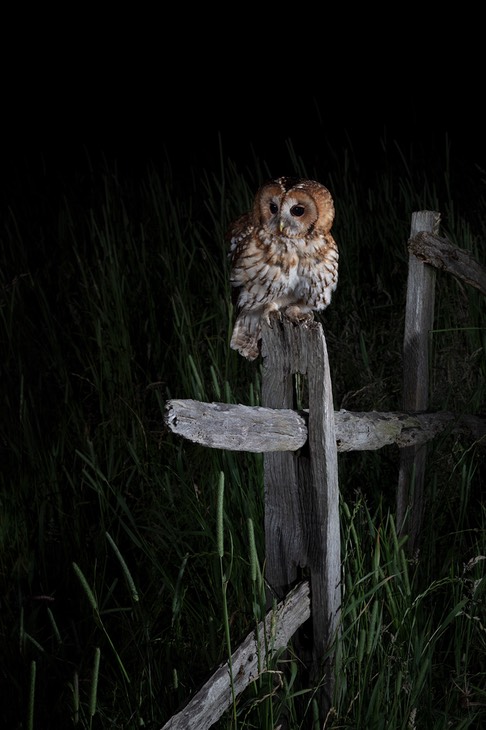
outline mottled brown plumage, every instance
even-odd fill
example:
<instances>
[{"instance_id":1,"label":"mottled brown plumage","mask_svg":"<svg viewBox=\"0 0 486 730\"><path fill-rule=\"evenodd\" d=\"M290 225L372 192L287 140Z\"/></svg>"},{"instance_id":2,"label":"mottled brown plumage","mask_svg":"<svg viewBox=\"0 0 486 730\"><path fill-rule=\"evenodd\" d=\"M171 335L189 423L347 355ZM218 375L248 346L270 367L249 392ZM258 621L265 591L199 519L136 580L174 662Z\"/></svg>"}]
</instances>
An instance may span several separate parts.
<instances>
[{"instance_id":1,"label":"mottled brown plumage","mask_svg":"<svg viewBox=\"0 0 486 730\"><path fill-rule=\"evenodd\" d=\"M233 222L227 235L230 241L231 281L235 298L237 315L231 339L231 347L250 360L257 358L260 352L261 324L263 320L270 322L271 317L284 315L295 323L313 320L313 312L323 310L329 305L338 280L338 248L330 231L334 218L334 204L329 190L317 181L282 177L266 183L257 191L252 209Z\"/></svg>"}]
</instances>

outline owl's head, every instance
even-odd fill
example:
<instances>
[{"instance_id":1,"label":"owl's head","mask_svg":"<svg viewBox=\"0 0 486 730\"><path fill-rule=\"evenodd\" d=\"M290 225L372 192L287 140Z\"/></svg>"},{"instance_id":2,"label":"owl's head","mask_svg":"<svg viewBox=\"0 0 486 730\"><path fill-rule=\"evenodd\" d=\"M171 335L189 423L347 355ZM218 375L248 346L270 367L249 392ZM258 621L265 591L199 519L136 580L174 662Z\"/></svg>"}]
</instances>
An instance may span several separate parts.
<instances>
[{"instance_id":1,"label":"owl's head","mask_svg":"<svg viewBox=\"0 0 486 730\"><path fill-rule=\"evenodd\" d=\"M281 177L262 184L256 195L253 212L254 222L258 227L262 226L270 233L291 238L300 238L312 233L328 233L332 226L335 211L332 197L328 189L317 181L297 178Z\"/></svg>"}]
</instances>

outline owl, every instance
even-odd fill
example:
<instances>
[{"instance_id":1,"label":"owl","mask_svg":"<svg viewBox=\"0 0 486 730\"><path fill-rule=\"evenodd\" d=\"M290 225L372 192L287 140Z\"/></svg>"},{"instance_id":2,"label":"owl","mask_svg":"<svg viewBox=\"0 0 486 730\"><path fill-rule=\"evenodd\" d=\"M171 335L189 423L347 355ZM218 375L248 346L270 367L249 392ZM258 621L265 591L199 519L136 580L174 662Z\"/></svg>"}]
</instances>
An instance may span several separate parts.
<instances>
[{"instance_id":1,"label":"owl","mask_svg":"<svg viewBox=\"0 0 486 730\"><path fill-rule=\"evenodd\" d=\"M230 279L237 315L229 346L249 360L255 360L260 353L261 327L263 320L270 324L272 318L285 316L295 324L313 320L313 312L323 310L329 305L338 280L338 248L330 232L335 214L333 199L328 189L317 181L298 178L281 177L267 182L257 190L252 209L235 220L230 226L227 236L230 246Z\"/></svg>"}]
</instances>

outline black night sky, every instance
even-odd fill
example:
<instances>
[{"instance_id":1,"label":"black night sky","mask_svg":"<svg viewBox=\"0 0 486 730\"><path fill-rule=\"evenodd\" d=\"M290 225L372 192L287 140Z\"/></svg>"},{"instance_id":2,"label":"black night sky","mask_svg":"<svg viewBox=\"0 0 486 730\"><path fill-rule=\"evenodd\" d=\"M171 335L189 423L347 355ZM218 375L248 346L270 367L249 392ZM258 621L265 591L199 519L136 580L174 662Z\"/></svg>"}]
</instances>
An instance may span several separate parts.
<instances>
[{"instance_id":1,"label":"black night sky","mask_svg":"<svg viewBox=\"0 0 486 730\"><path fill-rule=\"evenodd\" d=\"M424 26L407 37L405 27L390 27L351 41L339 23L316 38L298 36L290 43L290 26L282 32L248 16L216 24L203 9L189 12L193 34L187 32L186 9L155 12L118 9L115 17L94 17L86 11L77 15L59 9L51 20L43 13L3 24L0 154L1 175L8 195L9 180L37 168L40 174L58 168L67 174L86 162L86 150L92 158L100 154L131 172L168 157L181 178L194 166L220 170L220 141L224 160L232 159L244 170L251 167L254 156L266 161L274 175L289 174L287 145L289 141L307 169L318 168L326 178L325 146L353 152L363 169L371 170L383 163L384 142L388 151L396 145L406 156L413 145L416 163L430 168L431 175L443 173L432 166L443 157L447 138L455 165L486 169L486 117L481 90L476 81L480 69L472 38L461 54L445 45L440 48ZM317 23L317 17L296 14L289 24Z\"/></svg>"},{"instance_id":2,"label":"black night sky","mask_svg":"<svg viewBox=\"0 0 486 730\"><path fill-rule=\"evenodd\" d=\"M179 99L175 89L160 96L140 84L103 88L90 85L67 87L49 82L25 90L22 98L12 100L5 120L0 151L3 179L26 164L32 169L38 165L61 169L65 173L82 163L87 153L94 157L101 155L129 170L142 169L145 163L170 159L175 171L182 173L194 167L221 169L221 149L225 160L232 159L245 170L255 157L268 163L273 175L287 174L288 156L287 146L289 142L306 167L326 168L324 149L330 145L339 154L346 149L354 154L362 167L371 170L383 163L383 151L398 147L407 157L413 147L416 162L430 168L431 175L442 171L432 169L436 159L443 159L448 143L452 160L459 165L486 168L486 114L476 99L476 108L470 107L466 116L451 111L445 102L388 94L384 100L378 88L374 99L328 97L317 91L296 109L284 100L260 94L250 107L238 97L243 90L203 93L197 84L188 87Z\"/></svg>"}]
</instances>

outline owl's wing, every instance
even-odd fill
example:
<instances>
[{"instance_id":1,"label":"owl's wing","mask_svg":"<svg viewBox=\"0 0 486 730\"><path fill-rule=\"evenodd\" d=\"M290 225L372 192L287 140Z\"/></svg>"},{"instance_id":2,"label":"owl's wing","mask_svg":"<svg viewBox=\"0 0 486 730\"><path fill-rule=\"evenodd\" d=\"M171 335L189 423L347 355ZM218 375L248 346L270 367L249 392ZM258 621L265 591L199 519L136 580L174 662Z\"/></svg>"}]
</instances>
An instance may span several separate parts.
<instances>
[{"instance_id":1,"label":"owl's wing","mask_svg":"<svg viewBox=\"0 0 486 730\"><path fill-rule=\"evenodd\" d=\"M240 278L237 271L240 267L240 259L246 249L247 243L253 232L253 227L250 214L247 212L232 222L227 232L226 238L229 245L229 257L231 270L230 277L232 288L231 294L232 302L238 313L238 302L241 286L238 281Z\"/></svg>"},{"instance_id":2,"label":"owl's wing","mask_svg":"<svg viewBox=\"0 0 486 730\"><path fill-rule=\"evenodd\" d=\"M226 239L229 244L229 256L232 267L239 256L239 251L251 233L253 228L250 213L245 213L231 223L226 235Z\"/></svg>"}]
</instances>

